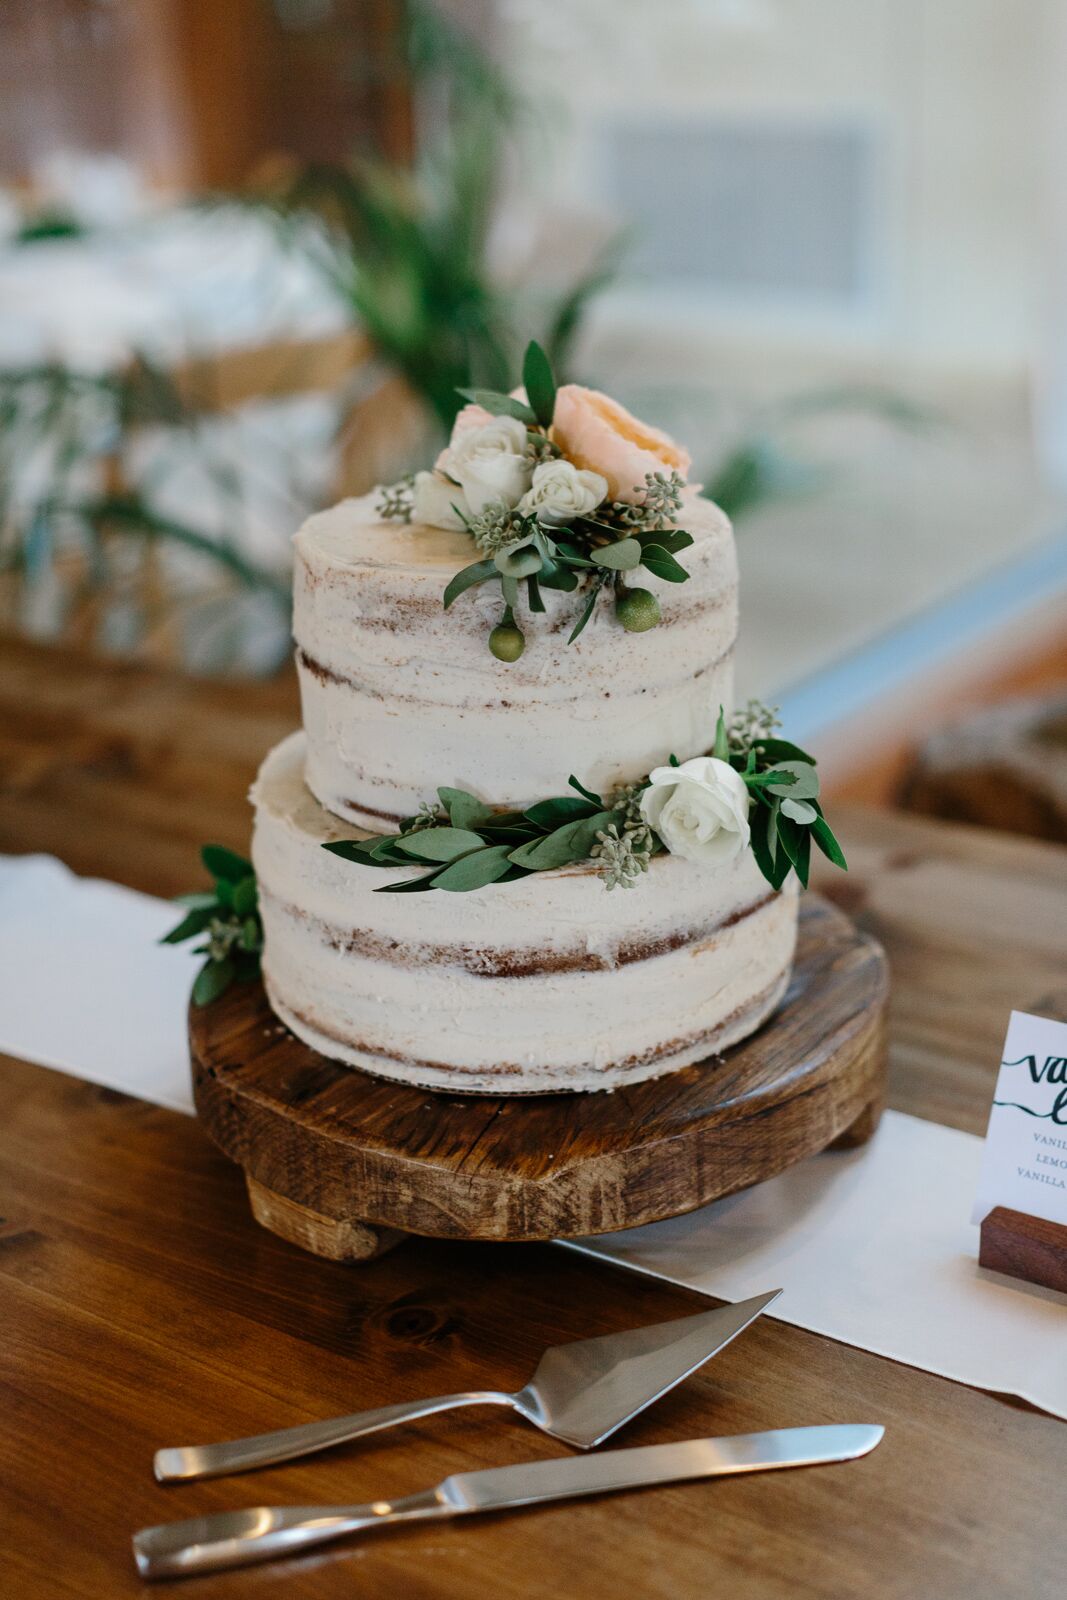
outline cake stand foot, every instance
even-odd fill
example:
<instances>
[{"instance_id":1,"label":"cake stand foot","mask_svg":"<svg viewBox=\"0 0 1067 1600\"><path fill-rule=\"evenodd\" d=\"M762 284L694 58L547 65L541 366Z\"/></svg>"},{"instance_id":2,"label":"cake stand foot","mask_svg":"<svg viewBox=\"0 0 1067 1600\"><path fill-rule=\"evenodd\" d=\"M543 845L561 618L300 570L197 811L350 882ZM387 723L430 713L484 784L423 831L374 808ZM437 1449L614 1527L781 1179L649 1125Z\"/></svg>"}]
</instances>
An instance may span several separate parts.
<instances>
[{"instance_id":1,"label":"cake stand foot","mask_svg":"<svg viewBox=\"0 0 1067 1600\"><path fill-rule=\"evenodd\" d=\"M858 1147L866 1143L871 1139L878 1127L884 1107L884 1101L879 1099L867 1105L856 1119L831 1145L830 1149L846 1149Z\"/></svg>"},{"instance_id":2,"label":"cake stand foot","mask_svg":"<svg viewBox=\"0 0 1067 1600\"><path fill-rule=\"evenodd\" d=\"M314 1211L271 1190L246 1173L246 1183L253 1216L260 1225L291 1243L326 1259L347 1262L369 1262L380 1256L407 1237L404 1232L374 1225L352 1218L333 1218Z\"/></svg>"}]
</instances>

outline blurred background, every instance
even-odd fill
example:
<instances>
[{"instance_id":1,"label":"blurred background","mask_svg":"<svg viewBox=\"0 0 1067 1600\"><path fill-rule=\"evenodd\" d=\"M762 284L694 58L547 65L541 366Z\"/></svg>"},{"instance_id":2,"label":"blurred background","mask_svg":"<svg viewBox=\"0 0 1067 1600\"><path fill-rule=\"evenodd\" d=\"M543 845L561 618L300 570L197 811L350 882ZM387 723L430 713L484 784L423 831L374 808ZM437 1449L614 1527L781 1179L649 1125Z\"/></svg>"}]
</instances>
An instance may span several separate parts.
<instances>
[{"instance_id":1,"label":"blurred background","mask_svg":"<svg viewBox=\"0 0 1067 1600\"><path fill-rule=\"evenodd\" d=\"M814 743L836 791L1067 837L1067 243L1067 0L708 0L6 0L0 8L0 639L139 662L167 672L273 680L287 671L289 537L308 511L424 463L452 419L456 383L509 386L528 337L541 339L566 377L599 385L686 442L706 491L735 517L744 587L739 690L780 704L794 736ZM1021 741L1034 756L1031 793L1005 800Z\"/></svg>"}]
</instances>

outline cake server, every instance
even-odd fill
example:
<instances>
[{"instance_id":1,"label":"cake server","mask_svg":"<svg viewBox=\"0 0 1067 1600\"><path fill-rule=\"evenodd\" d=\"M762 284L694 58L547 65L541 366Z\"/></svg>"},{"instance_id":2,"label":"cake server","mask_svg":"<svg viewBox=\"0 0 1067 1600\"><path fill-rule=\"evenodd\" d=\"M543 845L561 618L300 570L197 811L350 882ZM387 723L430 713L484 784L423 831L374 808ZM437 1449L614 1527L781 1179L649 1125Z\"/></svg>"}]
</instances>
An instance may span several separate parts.
<instances>
[{"instance_id":1,"label":"cake server","mask_svg":"<svg viewBox=\"0 0 1067 1600\"><path fill-rule=\"evenodd\" d=\"M604 1452L596 1457L553 1459L450 1476L434 1488L394 1500L383 1499L359 1506L265 1507L213 1514L141 1530L131 1540L138 1571L145 1578L174 1577L216 1571L287 1555L376 1526L435 1519L679 1481L840 1462L864 1456L878 1445L885 1430L878 1425L856 1424L804 1427Z\"/></svg>"},{"instance_id":2,"label":"cake server","mask_svg":"<svg viewBox=\"0 0 1067 1600\"><path fill-rule=\"evenodd\" d=\"M400 1404L223 1443L162 1449L155 1454L154 1471L159 1482L200 1479L275 1464L360 1438L401 1423L446 1410L473 1405L508 1405L548 1434L583 1450L597 1445L722 1350L782 1293L776 1290L751 1299L660 1324L555 1347L546 1351L529 1383L515 1394L492 1390L468 1392Z\"/></svg>"}]
</instances>

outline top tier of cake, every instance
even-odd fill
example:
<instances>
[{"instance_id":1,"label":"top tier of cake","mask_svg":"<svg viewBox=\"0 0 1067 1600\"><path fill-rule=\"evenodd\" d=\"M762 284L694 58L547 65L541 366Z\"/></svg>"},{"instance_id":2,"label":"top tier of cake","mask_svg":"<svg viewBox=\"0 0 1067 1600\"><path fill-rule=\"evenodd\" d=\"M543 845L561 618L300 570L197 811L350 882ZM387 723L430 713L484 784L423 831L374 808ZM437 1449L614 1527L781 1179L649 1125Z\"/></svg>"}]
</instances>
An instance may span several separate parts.
<instances>
[{"instance_id":1,"label":"top tier of cake","mask_svg":"<svg viewBox=\"0 0 1067 1600\"><path fill-rule=\"evenodd\" d=\"M575 620L575 596L545 590L545 613L520 617L528 645L521 659L505 666L486 651L486 633L500 618L499 589L470 589L445 612L441 596L451 576L478 556L470 536L436 527L380 520L374 495L347 501L310 519L296 536L294 631L307 743L306 781L320 803L333 813L374 831L414 813L443 785L469 790L490 804L523 804L565 791L570 773L599 793L642 776L672 754L683 761L708 750L720 704L730 708L737 615L737 568L731 525L712 503L689 494L679 521L695 540L684 556L690 580L676 585L640 572L639 582L659 598L664 624L639 634L625 632L604 601L574 645L566 642Z\"/></svg>"}]
</instances>

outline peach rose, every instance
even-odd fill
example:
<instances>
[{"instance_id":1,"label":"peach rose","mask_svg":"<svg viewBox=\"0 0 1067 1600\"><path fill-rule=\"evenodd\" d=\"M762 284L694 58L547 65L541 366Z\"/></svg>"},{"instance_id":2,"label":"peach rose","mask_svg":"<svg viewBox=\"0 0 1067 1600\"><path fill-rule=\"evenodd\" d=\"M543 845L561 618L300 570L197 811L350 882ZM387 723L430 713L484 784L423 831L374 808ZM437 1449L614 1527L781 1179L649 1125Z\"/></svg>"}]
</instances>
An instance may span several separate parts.
<instances>
[{"instance_id":1,"label":"peach rose","mask_svg":"<svg viewBox=\"0 0 1067 1600\"><path fill-rule=\"evenodd\" d=\"M647 473L676 471L685 479L692 463L689 454L661 431L637 419L622 406L602 393L576 385L564 385L558 390L552 433L553 439L574 466L598 473L607 480L611 499L632 502L639 500Z\"/></svg>"}]
</instances>

